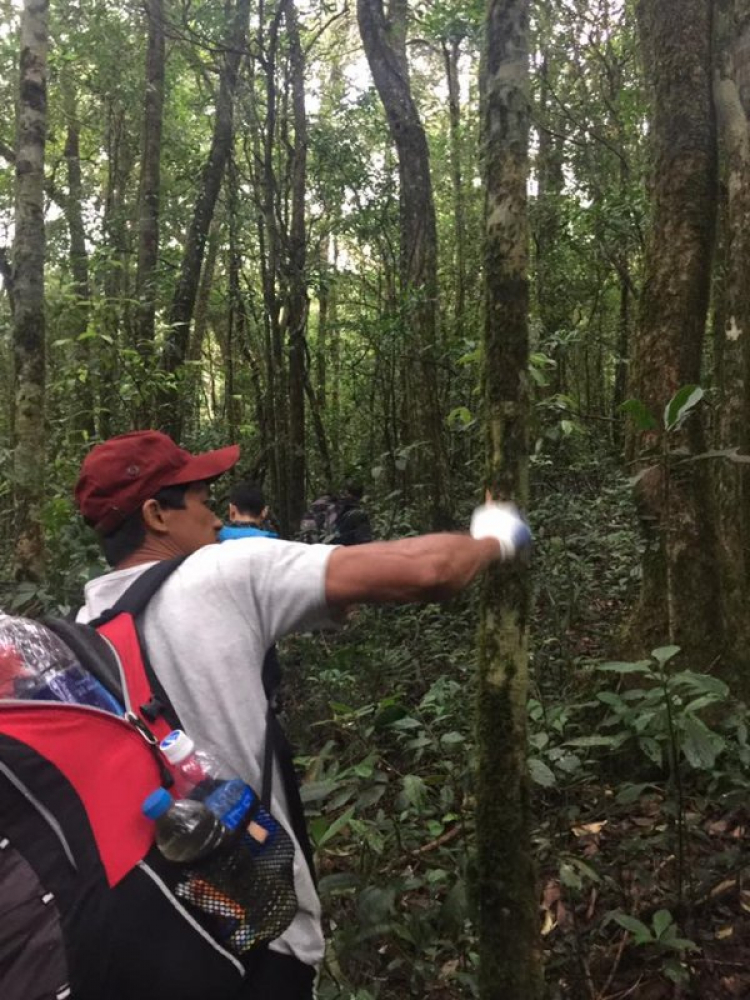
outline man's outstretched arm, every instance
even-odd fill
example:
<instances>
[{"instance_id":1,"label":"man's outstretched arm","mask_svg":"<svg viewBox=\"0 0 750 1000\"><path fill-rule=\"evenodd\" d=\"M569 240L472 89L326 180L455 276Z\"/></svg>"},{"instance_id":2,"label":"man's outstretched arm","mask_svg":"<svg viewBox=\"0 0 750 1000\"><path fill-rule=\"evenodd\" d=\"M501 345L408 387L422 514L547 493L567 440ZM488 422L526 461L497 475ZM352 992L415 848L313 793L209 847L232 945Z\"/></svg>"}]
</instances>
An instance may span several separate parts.
<instances>
[{"instance_id":1,"label":"man's outstretched arm","mask_svg":"<svg viewBox=\"0 0 750 1000\"><path fill-rule=\"evenodd\" d=\"M445 600L460 591L491 563L501 559L503 550L499 541L490 537L475 539L468 535L443 533L426 535L389 542L375 542L366 545L336 548L328 562L325 585L327 602L331 608L336 609L359 603L407 603Z\"/></svg>"}]
</instances>

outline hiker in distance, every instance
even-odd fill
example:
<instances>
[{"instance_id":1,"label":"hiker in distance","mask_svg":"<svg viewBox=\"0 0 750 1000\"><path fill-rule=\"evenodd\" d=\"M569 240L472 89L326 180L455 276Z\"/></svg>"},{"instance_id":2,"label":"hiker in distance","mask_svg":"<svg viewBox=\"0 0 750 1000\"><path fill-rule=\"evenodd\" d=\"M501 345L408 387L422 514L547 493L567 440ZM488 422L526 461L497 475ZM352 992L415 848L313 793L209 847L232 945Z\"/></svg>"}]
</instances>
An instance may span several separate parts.
<instances>
[{"instance_id":1,"label":"hiker in distance","mask_svg":"<svg viewBox=\"0 0 750 1000\"><path fill-rule=\"evenodd\" d=\"M228 504L229 524L222 527L219 533L219 542L249 537L262 537L279 538L278 533L267 527L270 511L260 487L249 481L242 481L233 485L230 491Z\"/></svg>"},{"instance_id":2,"label":"hiker in distance","mask_svg":"<svg viewBox=\"0 0 750 1000\"><path fill-rule=\"evenodd\" d=\"M352 605L440 601L456 594L492 563L510 558L530 540L527 527L509 505L486 503L475 511L470 534L435 534L351 547L299 543L261 537L241 539L231 544L215 544L222 524L209 507L210 483L237 463L240 449L235 445L196 456L178 447L168 436L156 431L140 431L115 437L93 448L83 462L74 494L82 516L98 534L111 571L87 583L79 621L89 621L104 612L151 563L187 556L161 587L143 613L143 632L153 670L187 732L198 745L214 750L253 788L261 785L267 718L267 699L263 684L263 661L268 649L286 634L334 625ZM295 882L298 910L287 930L271 944L254 968L246 995L281 1000L309 1000L324 948L320 906L310 865L310 854L296 795L277 766L273 773L272 811L296 839Z\"/></svg>"}]
</instances>

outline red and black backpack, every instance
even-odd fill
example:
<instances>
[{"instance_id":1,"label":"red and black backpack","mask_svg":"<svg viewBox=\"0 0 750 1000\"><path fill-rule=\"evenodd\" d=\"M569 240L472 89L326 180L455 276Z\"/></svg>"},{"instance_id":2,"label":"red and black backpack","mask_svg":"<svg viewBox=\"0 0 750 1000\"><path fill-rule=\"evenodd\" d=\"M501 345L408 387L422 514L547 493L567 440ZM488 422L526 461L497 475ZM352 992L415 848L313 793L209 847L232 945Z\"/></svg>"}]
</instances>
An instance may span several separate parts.
<instances>
[{"instance_id":1,"label":"red and black backpack","mask_svg":"<svg viewBox=\"0 0 750 1000\"><path fill-rule=\"evenodd\" d=\"M155 1000L171 995L182 1000L232 1000L251 995L252 967L263 947L286 928L296 912L293 879L294 843L282 828L274 850L254 859L238 846L187 867L166 861L154 845L154 825L140 812L143 801L155 788L172 783L157 742L180 723L146 656L137 621L149 600L179 561L161 562L142 574L112 610L90 627L54 619L44 622L64 640L80 661L126 708L122 717L84 706L50 702L0 701L0 997L4 1000ZM273 759L277 759L288 796L299 803L289 751L270 706L261 803L269 803ZM309 852L301 809L295 804L291 821L305 853ZM244 884L239 903L226 888ZM244 945L235 947L239 927Z\"/></svg>"}]
</instances>

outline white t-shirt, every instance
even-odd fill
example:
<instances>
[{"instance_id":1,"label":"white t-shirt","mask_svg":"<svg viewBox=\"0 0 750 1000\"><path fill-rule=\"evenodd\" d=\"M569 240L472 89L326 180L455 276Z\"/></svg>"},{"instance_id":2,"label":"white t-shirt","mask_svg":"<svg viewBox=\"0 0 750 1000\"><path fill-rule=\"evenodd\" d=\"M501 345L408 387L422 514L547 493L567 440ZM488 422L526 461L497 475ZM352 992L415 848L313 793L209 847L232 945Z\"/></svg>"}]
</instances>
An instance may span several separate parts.
<instances>
[{"instance_id":1,"label":"white t-shirt","mask_svg":"<svg viewBox=\"0 0 750 1000\"><path fill-rule=\"evenodd\" d=\"M246 538L227 544L206 546L187 558L162 585L144 613L143 628L150 660L183 725L198 746L215 752L258 791L261 787L267 705L260 675L265 653L274 642L289 633L333 625L325 600L325 570L334 546L295 543L266 538ZM297 843L295 859L295 881L299 910L291 925L270 947L314 966L322 960L324 947L319 900L301 849ZM106 574L89 582L85 588L85 605L78 614L78 621L88 622L110 607L150 563ZM272 812L292 834L278 766L274 770Z\"/></svg>"}]
</instances>

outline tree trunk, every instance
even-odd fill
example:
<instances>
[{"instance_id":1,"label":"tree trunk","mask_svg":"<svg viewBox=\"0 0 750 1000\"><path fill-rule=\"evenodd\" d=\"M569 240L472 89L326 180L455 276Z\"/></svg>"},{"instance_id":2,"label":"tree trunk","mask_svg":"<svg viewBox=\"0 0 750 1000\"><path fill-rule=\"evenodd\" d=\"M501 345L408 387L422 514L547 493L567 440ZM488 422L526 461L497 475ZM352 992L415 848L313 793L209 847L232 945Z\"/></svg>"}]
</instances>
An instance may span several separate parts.
<instances>
[{"instance_id":1,"label":"tree trunk","mask_svg":"<svg viewBox=\"0 0 750 1000\"><path fill-rule=\"evenodd\" d=\"M165 48L163 0L147 0L148 36L145 71L145 84L141 167L139 199L138 254L136 280L137 312L135 326L136 347L147 363L153 356L156 302L156 273L159 249L160 163L165 85Z\"/></svg>"},{"instance_id":2,"label":"tree trunk","mask_svg":"<svg viewBox=\"0 0 750 1000\"><path fill-rule=\"evenodd\" d=\"M16 529L14 573L17 580L41 580L44 569L44 542L40 515L45 483L45 327L44 294L45 233L44 224L44 170L46 135L47 91L48 0L25 0L21 16L19 91L16 159L15 236L13 269L14 311L14 438L13 443L14 505Z\"/></svg>"},{"instance_id":3,"label":"tree trunk","mask_svg":"<svg viewBox=\"0 0 750 1000\"><path fill-rule=\"evenodd\" d=\"M750 120L748 116L750 109L750 5L744 0L718 0L715 10L716 65L714 90L725 177L725 210L722 214L721 302L715 304L715 312L722 320L722 329L716 330L716 352L719 399L715 442L720 449L739 448L746 456L750 450L750 289ZM747 646L749 618L746 600L750 583L750 479L746 466L725 462L716 466L717 504L723 547L724 566L728 619L732 624L731 640L741 649ZM750 695L750 683L746 679L746 669L734 670L734 689L742 696ZM735 655L731 660L741 663L742 657Z\"/></svg>"},{"instance_id":4,"label":"tree trunk","mask_svg":"<svg viewBox=\"0 0 750 1000\"><path fill-rule=\"evenodd\" d=\"M184 362L189 341L189 330L194 308L207 239L227 160L232 147L233 129L233 104L241 58L245 49L250 7L250 0L238 0L227 34L215 111L214 127L211 148L204 169L182 260L180 274L171 305L169 321L170 330L163 353L162 366L166 373L175 374ZM177 439L180 435L182 422L179 405L175 405L174 393L162 391L159 395L160 424L167 428Z\"/></svg>"},{"instance_id":5,"label":"tree trunk","mask_svg":"<svg viewBox=\"0 0 750 1000\"><path fill-rule=\"evenodd\" d=\"M291 154L291 211L287 268L287 299L286 314L288 335L290 422L288 492L287 499L288 521L293 530L298 525L305 508L306 467L305 458L305 387L307 379L307 361L306 328L308 312L308 301L305 270L306 260L305 194L306 190L307 132L305 101L304 56L300 42L297 14L293 0L284 0L284 10L289 46L294 132L294 139Z\"/></svg>"},{"instance_id":6,"label":"tree trunk","mask_svg":"<svg viewBox=\"0 0 750 1000\"><path fill-rule=\"evenodd\" d=\"M460 43L456 38L444 42L442 47L449 101L450 155L450 168L453 191L455 284L454 335L458 344L463 338L466 295L466 219L461 157L462 139L459 70Z\"/></svg>"},{"instance_id":7,"label":"tree trunk","mask_svg":"<svg viewBox=\"0 0 750 1000\"><path fill-rule=\"evenodd\" d=\"M427 139L411 91L405 48L407 0L392 0L387 18L382 0L358 0L357 9L361 37L372 75L385 110L390 132L398 154L400 189L400 266L404 329L413 332L418 376L408 373L417 401L417 426L411 428L411 441L422 439L424 444L418 468L421 480L427 485L433 528L450 527L451 521L441 399L437 374L437 232Z\"/></svg>"},{"instance_id":8,"label":"tree trunk","mask_svg":"<svg viewBox=\"0 0 750 1000\"><path fill-rule=\"evenodd\" d=\"M641 601L633 632L646 645L671 641L682 647L694 669L706 669L724 649L724 623L711 492L707 462L681 462L678 467L663 457L677 445L695 454L705 451L700 413L693 413L682 432L665 438L662 415L668 401L681 386L700 382L702 350L708 308L717 198L715 125L711 89L711 34L712 0L641 0L639 23L653 102L651 133L653 163L652 220L645 260L645 276L633 362L632 392L655 416L658 428L639 433L636 448L642 474L637 488L642 521L649 534L649 545L644 557Z\"/></svg>"},{"instance_id":9,"label":"tree trunk","mask_svg":"<svg viewBox=\"0 0 750 1000\"><path fill-rule=\"evenodd\" d=\"M481 1000L538 1000L542 992L537 890L530 846L530 807L526 757L529 585L527 569L518 565L493 569L487 576L481 612L477 714L477 876L479 955L479 993ZM529 0L487 0L482 117L485 195L485 349L484 390L487 437L487 486L493 496L525 504L528 497L528 241L527 200L529 109L528 50Z\"/></svg>"},{"instance_id":10,"label":"tree trunk","mask_svg":"<svg viewBox=\"0 0 750 1000\"><path fill-rule=\"evenodd\" d=\"M187 359L190 363L188 373L189 388L184 401L185 413L184 427L189 434L197 431L200 418L200 410L202 371L201 361L205 337L208 326L209 307L221 237L221 226L215 217L209 231L208 244L196 301L193 326L190 337Z\"/></svg>"},{"instance_id":11,"label":"tree trunk","mask_svg":"<svg viewBox=\"0 0 750 1000\"><path fill-rule=\"evenodd\" d=\"M76 379L76 405L72 423L73 430L86 439L95 436L94 351L92 341L82 336L87 333L91 301L88 256L82 209L84 198L80 158L80 123L78 119L75 91L71 80L64 79L62 88L67 122L66 144L64 152L67 168L68 192L64 202L64 212L69 231L72 290L75 301L72 311L72 335L74 342L74 354L76 365L83 377Z\"/></svg>"}]
</instances>

